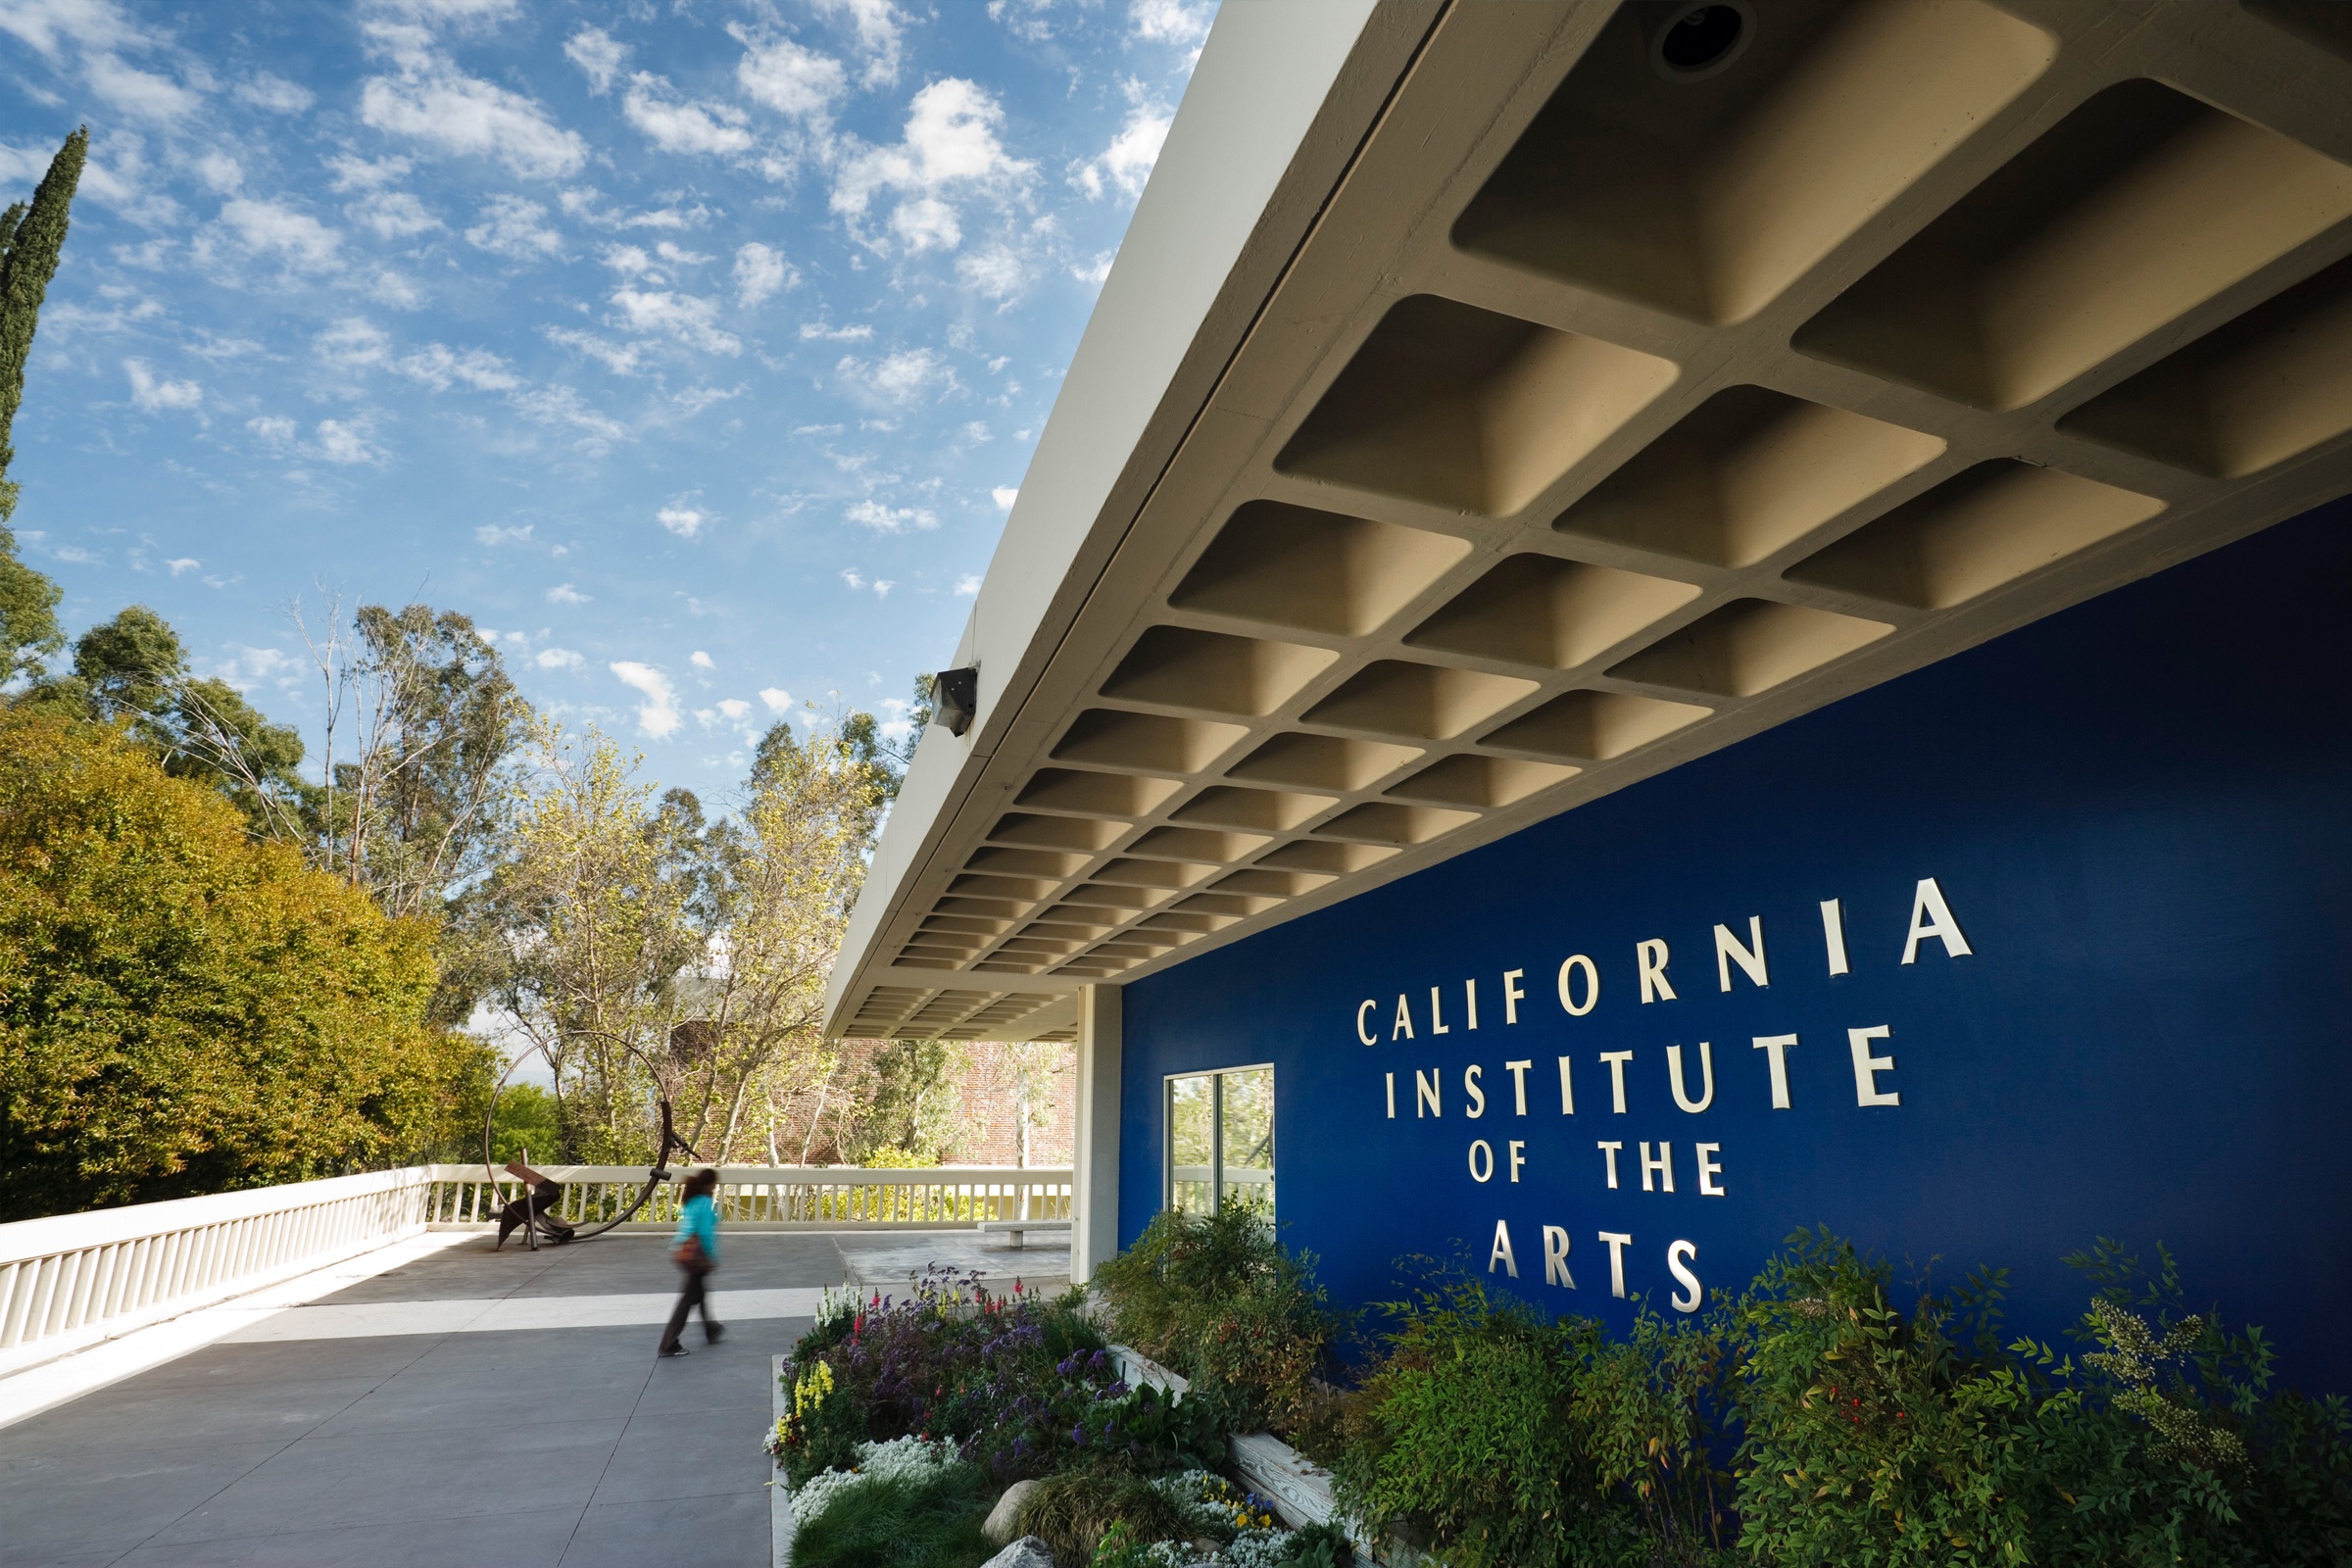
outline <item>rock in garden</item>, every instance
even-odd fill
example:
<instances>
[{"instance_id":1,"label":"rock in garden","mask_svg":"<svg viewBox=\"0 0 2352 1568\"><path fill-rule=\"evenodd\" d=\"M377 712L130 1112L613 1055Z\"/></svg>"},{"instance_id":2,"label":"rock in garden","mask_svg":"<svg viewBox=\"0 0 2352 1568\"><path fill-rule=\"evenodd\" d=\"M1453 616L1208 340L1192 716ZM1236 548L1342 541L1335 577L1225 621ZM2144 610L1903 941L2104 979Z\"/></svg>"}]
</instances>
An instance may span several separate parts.
<instances>
[{"instance_id":1,"label":"rock in garden","mask_svg":"<svg viewBox=\"0 0 2352 1568\"><path fill-rule=\"evenodd\" d=\"M990 1542L1001 1546L1010 1544L1019 1533L1016 1521L1021 1507L1038 1483L1035 1479L1017 1481L1006 1489L991 1511L983 1525L983 1532Z\"/></svg>"},{"instance_id":2,"label":"rock in garden","mask_svg":"<svg viewBox=\"0 0 2352 1568\"><path fill-rule=\"evenodd\" d=\"M1053 1555L1045 1541L1034 1536L1025 1536L1007 1545L984 1564L981 1568L1054 1568Z\"/></svg>"}]
</instances>

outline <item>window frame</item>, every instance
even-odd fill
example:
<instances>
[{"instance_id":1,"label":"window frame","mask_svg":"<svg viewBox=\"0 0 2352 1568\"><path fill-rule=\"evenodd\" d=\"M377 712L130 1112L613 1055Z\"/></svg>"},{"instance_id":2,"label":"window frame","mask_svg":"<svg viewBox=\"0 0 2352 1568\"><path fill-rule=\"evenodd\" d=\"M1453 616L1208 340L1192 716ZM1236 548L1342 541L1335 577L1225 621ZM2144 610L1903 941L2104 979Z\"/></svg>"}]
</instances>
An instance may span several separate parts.
<instances>
[{"instance_id":1,"label":"window frame","mask_svg":"<svg viewBox=\"0 0 2352 1568\"><path fill-rule=\"evenodd\" d=\"M1261 1061L1164 1073L1161 1100L1162 1163L1161 1210L1175 1209L1175 1093L1178 1082L1207 1078L1211 1085L1209 1100L1209 1214L1221 1211L1225 1194L1225 1106L1224 1080L1227 1075L1262 1071L1268 1075L1268 1136L1271 1143L1279 1082L1275 1062ZM1273 1184L1278 1205L1280 1190L1278 1175Z\"/></svg>"}]
</instances>

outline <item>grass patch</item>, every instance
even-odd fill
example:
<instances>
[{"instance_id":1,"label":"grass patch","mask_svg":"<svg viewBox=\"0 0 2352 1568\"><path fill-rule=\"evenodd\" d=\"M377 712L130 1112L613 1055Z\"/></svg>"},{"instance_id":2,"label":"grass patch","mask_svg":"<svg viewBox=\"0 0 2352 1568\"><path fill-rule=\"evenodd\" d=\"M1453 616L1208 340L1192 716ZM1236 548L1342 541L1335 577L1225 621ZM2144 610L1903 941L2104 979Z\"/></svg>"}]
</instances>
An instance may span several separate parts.
<instances>
[{"instance_id":1,"label":"grass patch","mask_svg":"<svg viewBox=\"0 0 2352 1568\"><path fill-rule=\"evenodd\" d=\"M1183 1512L1165 1495L1133 1472L1113 1466L1063 1471L1043 1479L1021 1505L1016 1527L1047 1542L1058 1565L1089 1563L1099 1543L1114 1524L1125 1522L1142 1542L1188 1539L1193 1533Z\"/></svg>"},{"instance_id":2,"label":"grass patch","mask_svg":"<svg viewBox=\"0 0 2352 1568\"><path fill-rule=\"evenodd\" d=\"M870 1478L835 1492L816 1517L796 1531L792 1552L796 1568L975 1568L996 1552L981 1528L1000 1489L985 1471L974 1465L957 1463L924 1475Z\"/></svg>"}]
</instances>

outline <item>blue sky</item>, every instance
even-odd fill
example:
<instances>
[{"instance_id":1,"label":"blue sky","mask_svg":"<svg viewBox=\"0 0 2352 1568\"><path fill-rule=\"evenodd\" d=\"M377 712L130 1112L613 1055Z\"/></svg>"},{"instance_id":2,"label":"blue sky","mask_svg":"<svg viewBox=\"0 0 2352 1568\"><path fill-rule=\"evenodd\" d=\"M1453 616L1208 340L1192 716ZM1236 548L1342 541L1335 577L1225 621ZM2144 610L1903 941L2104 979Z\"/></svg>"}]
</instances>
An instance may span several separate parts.
<instances>
[{"instance_id":1,"label":"blue sky","mask_svg":"<svg viewBox=\"0 0 2352 1568\"><path fill-rule=\"evenodd\" d=\"M525 693L570 724L596 722L646 752L649 774L723 802L760 728L809 701L898 711L912 676L945 661L1209 22L1210 0L375 0L140 6L104 0L0 0L0 186L25 195L73 125L90 123L93 149L15 430L23 556L61 583L73 631L141 601L178 626L201 671L232 678L271 716L311 726L316 684L288 611L421 599L492 628Z\"/></svg>"}]
</instances>

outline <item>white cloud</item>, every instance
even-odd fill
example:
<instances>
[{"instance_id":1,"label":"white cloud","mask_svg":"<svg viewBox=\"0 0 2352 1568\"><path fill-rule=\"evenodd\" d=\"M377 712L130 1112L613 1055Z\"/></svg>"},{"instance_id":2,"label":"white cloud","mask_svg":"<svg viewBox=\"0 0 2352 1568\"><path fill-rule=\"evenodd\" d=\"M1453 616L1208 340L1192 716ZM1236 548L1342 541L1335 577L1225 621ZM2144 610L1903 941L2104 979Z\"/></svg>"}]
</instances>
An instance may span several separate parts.
<instances>
[{"instance_id":1,"label":"white cloud","mask_svg":"<svg viewBox=\"0 0 2352 1568\"><path fill-rule=\"evenodd\" d=\"M327 419L318 422L315 430L316 454L324 461L340 465L375 465L384 462L385 453L371 442L364 422Z\"/></svg>"},{"instance_id":2,"label":"white cloud","mask_svg":"<svg viewBox=\"0 0 2352 1568\"><path fill-rule=\"evenodd\" d=\"M667 737L679 727L681 718L676 703L674 689L666 676L647 664L634 662L616 662L608 665L612 673L646 699L638 710L639 722L645 734L658 739Z\"/></svg>"},{"instance_id":3,"label":"white cloud","mask_svg":"<svg viewBox=\"0 0 2352 1568\"><path fill-rule=\"evenodd\" d=\"M977 595L982 585L982 577L977 574L959 575L955 584L954 591L957 597L972 597Z\"/></svg>"},{"instance_id":4,"label":"white cloud","mask_svg":"<svg viewBox=\"0 0 2352 1568\"><path fill-rule=\"evenodd\" d=\"M575 389L561 385L522 391L512 396L511 403L522 416L542 425L569 427L583 433L578 448L595 456L631 434L626 426L587 405Z\"/></svg>"},{"instance_id":5,"label":"white cloud","mask_svg":"<svg viewBox=\"0 0 2352 1568\"><path fill-rule=\"evenodd\" d=\"M576 669L584 663L583 656L576 651L551 646L540 651L534 658L533 662L539 668L552 670L560 668Z\"/></svg>"},{"instance_id":6,"label":"white cloud","mask_svg":"<svg viewBox=\"0 0 2352 1568\"><path fill-rule=\"evenodd\" d=\"M427 211L417 197L407 191L377 191L347 207L346 212L354 220L386 240L409 237L444 226Z\"/></svg>"},{"instance_id":7,"label":"white cloud","mask_svg":"<svg viewBox=\"0 0 2352 1568\"><path fill-rule=\"evenodd\" d=\"M580 593L569 581L546 590L545 597L549 603L567 606L578 606L593 602L591 596Z\"/></svg>"},{"instance_id":8,"label":"white cloud","mask_svg":"<svg viewBox=\"0 0 2352 1568\"><path fill-rule=\"evenodd\" d=\"M460 383L480 391L504 392L517 389L523 384L505 360L483 349L457 351L437 342L429 344L394 362L392 368L404 375L440 391Z\"/></svg>"},{"instance_id":9,"label":"white cloud","mask_svg":"<svg viewBox=\"0 0 2352 1568\"><path fill-rule=\"evenodd\" d=\"M218 194L226 194L239 188L243 181L243 172L233 157L217 149L211 149L199 156L194 163L194 172L207 187Z\"/></svg>"},{"instance_id":10,"label":"white cloud","mask_svg":"<svg viewBox=\"0 0 2352 1568\"><path fill-rule=\"evenodd\" d=\"M973 81L952 76L929 84L914 95L902 141L895 146L855 148L842 162L831 196L832 210L855 220L864 216L878 193L895 190L904 197L891 220L892 230L912 247L953 246L959 237L959 225L944 197L953 191L974 189L1007 193L1034 174L1034 163L1009 157L999 136L1005 118L1000 104Z\"/></svg>"},{"instance_id":11,"label":"white cloud","mask_svg":"<svg viewBox=\"0 0 2352 1568\"><path fill-rule=\"evenodd\" d=\"M368 78L361 93L361 117L368 125L390 134L404 136L447 154L489 158L520 177L551 178L572 174L586 163L587 147L581 136L558 124L538 102L487 80L469 76L430 48L429 39L416 29L377 24L369 25L370 40L392 56L397 74Z\"/></svg>"},{"instance_id":12,"label":"white cloud","mask_svg":"<svg viewBox=\"0 0 2352 1568\"><path fill-rule=\"evenodd\" d=\"M480 249L519 262L558 254L564 245L561 234L545 224L546 209L538 203L513 194L493 197L481 211L479 223L466 230L466 239Z\"/></svg>"},{"instance_id":13,"label":"white cloud","mask_svg":"<svg viewBox=\"0 0 2352 1568\"><path fill-rule=\"evenodd\" d=\"M389 358L390 340L387 334L363 318L341 318L314 338L314 348L331 363L348 368L380 365Z\"/></svg>"},{"instance_id":14,"label":"white cloud","mask_svg":"<svg viewBox=\"0 0 2352 1568\"><path fill-rule=\"evenodd\" d=\"M405 158L391 157L370 161L347 154L339 154L325 160L325 165L334 174L330 189L339 192L374 190L406 176L413 169L413 163Z\"/></svg>"},{"instance_id":15,"label":"white cloud","mask_svg":"<svg viewBox=\"0 0 2352 1568\"><path fill-rule=\"evenodd\" d=\"M781 713L789 712L794 703L790 693L780 688L770 687L760 690L758 695L762 704L772 712Z\"/></svg>"},{"instance_id":16,"label":"white cloud","mask_svg":"<svg viewBox=\"0 0 2352 1568\"><path fill-rule=\"evenodd\" d=\"M708 670L715 668L714 662L710 655L705 651L697 650L690 657L690 663L699 668Z\"/></svg>"},{"instance_id":17,"label":"white cloud","mask_svg":"<svg viewBox=\"0 0 2352 1568\"><path fill-rule=\"evenodd\" d=\"M845 356L835 367L837 376L876 400L908 407L932 391L944 392L957 386L953 368L936 352L927 348L899 351L874 364Z\"/></svg>"},{"instance_id":18,"label":"white cloud","mask_svg":"<svg viewBox=\"0 0 2352 1568\"><path fill-rule=\"evenodd\" d=\"M303 86L265 71L257 73L234 89L236 97L250 105L270 112L285 114L298 114L308 110L315 100L315 95Z\"/></svg>"},{"instance_id":19,"label":"white cloud","mask_svg":"<svg viewBox=\"0 0 2352 1568\"><path fill-rule=\"evenodd\" d=\"M202 562L195 558L174 558L164 563L173 577L180 576L190 571L201 569Z\"/></svg>"},{"instance_id":20,"label":"white cloud","mask_svg":"<svg viewBox=\"0 0 2352 1568\"><path fill-rule=\"evenodd\" d=\"M156 41L137 27L111 0L15 0L0 7L0 30L14 35L44 56L56 60L64 41L73 40L85 49L142 48Z\"/></svg>"},{"instance_id":21,"label":"white cloud","mask_svg":"<svg viewBox=\"0 0 2352 1568\"><path fill-rule=\"evenodd\" d=\"M684 538L694 538L707 519L707 514L699 510L676 502L661 509L657 514L657 520L664 529Z\"/></svg>"},{"instance_id":22,"label":"white cloud","mask_svg":"<svg viewBox=\"0 0 2352 1568\"><path fill-rule=\"evenodd\" d=\"M729 28L747 46L736 72L739 86L750 99L789 117L809 122L823 122L846 87L846 74L841 62L806 48L786 37L757 43L739 27Z\"/></svg>"},{"instance_id":23,"label":"white cloud","mask_svg":"<svg viewBox=\"0 0 2352 1568\"><path fill-rule=\"evenodd\" d=\"M199 407L203 398L202 388L192 380L158 379L141 359L124 360L123 367L129 380L133 405L144 412L191 410Z\"/></svg>"},{"instance_id":24,"label":"white cloud","mask_svg":"<svg viewBox=\"0 0 2352 1568\"><path fill-rule=\"evenodd\" d=\"M862 77L867 86L886 85L896 81L901 68L904 19L890 0L814 0L814 9L827 15L847 18L866 58Z\"/></svg>"},{"instance_id":25,"label":"white cloud","mask_svg":"<svg viewBox=\"0 0 2352 1568\"><path fill-rule=\"evenodd\" d=\"M587 76L592 93L600 95L607 91L629 51L602 29L594 26L584 26L565 43L564 54Z\"/></svg>"},{"instance_id":26,"label":"white cloud","mask_svg":"<svg viewBox=\"0 0 2352 1568\"><path fill-rule=\"evenodd\" d=\"M246 427L256 435L264 445L275 451L290 450L297 436L298 426L293 419L282 416L257 416L248 420Z\"/></svg>"},{"instance_id":27,"label":"white cloud","mask_svg":"<svg viewBox=\"0 0 2352 1568\"><path fill-rule=\"evenodd\" d=\"M613 373L623 375L634 374L640 368L644 344L618 343L574 328L547 327L544 332L549 341L601 362Z\"/></svg>"},{"instance_id":28,"label":"white cloud","mask_svg":"<svg viewBox=\"0 0 2352 1568\"><path fill-rule=\"evenodd\" d=\"M655 272L652 256L641 247L633 245L610 245L605 250L601 259L606 268L627 276L644 276Z\"/></svg>"},{"instance_id":29,"label":"white cloud","mask_svg":"<svg viewBox=\"0 0 2352 1568\"><path fill-rule=\"evenodd\" d=\"M878 598L885 598L896 584L892 580L884 579L869 581L853 568L843 570L839 575L853 591L862 591L870 587Z\"/></svg>"},{"instance_id":30,"label":"white cloud","mask_svg":"<svg viewBox=\"0 0 2352 1568\"><path fill-rule=\"evenodd\" d=\"M134 68L111 53L85 53L83 62L87 82L98 95L129 115L166 122L181 121L202 107L202 95L163 75Z\"/></svg>"},{"instance_id":31,"label":"white cloud","mask_svg":"<svg viewBox=\"0 0 2352 1568\"><path fill-rule=\"evenodd\" d=\"M883 533L899 533L908 529L923 530L936 529L939 524L935 514L923 508L891 508L869 499L853 504L844 514L849 520Z\"/></svg>"},{"instance_id":32,"label":"white cloud","mask_svg":"<svg viewBox=\"0 0 2352 1568\"><path fill-rule=\"evenodd\" d=\"M643 71L634 76L623 103L624 117L660 149L672 153L732 156L748 151L755 143L742 111L732 106L681 98L665 78Z\"/></svg>"},{"instance_id":33,"label":"white cloud","mask_svg":"<svg viewBox=\"0 0 2352 1568\"><path fill-rule=\"evenodd\" d=\"M1018 487L1006 486L993 487L991 497L1000 509L1009 512L1017 499Z\"/></svg>"},{"instance_id":34,"label":"white cloud","mask_svg":"<svg viewBox=\"0 0 2352 1568\"><path fill-rule=\"evenodd\" d=\"M716 304L710 299L663 290L641 290L623 286L610 296L629 330L665 333L688 345L709 352L737 355L743 345L739 337L715 327Z\"/></svg>"},{"instance_id":35,"label":"white cloud","mask_svg":"<svg viewBox=\"0 0 2352 1568\"><path fill-rule=\"evenodd\" d=\"M739 304L746 308L755 307L778 292L795 286L799 281L798 271L788 264L781 252L760 242L747 242L738 249L733 270Z\"/></svg>"},{"instance_id":36,"label":"white cloud","mask_svg":"<svg viewBox=\"0 0 2352 1568\"><path fill-rule=\"evenodd\" d=\"M799 333L802 340L854 341L866 341L873 337L873 327L868 323L858 323L839 328L829 327L820 322L804 322Z\"/></svg>"},{"instance_id":37,"label":"white cloud","mask_svg":"<svg viewBox=\"0 0 2352 1568\"><path fill-rule=\"evenodd\" d=\"M732 722L740 722L751 712L751 704L745 700L734 698L720 700L715 706L718 711Z\"/></svg>"},{"instance_id":38,"label":"white cloud","mask_svg":"<svg viewBox=\"0 0 2352 1568\"><path fill-rule=\"evenodd\" d=\"M1007 301L1021 294L1030 280L1030 270L1024 258L1010 246L999 243L968 254L958 260L956 273L976 292L993 300Z\"/></svg>"},{"instance_id":39,"label":"white cloud","mask_svg":"<svg viewBox=\"0 0 2352 1568\"><path fill-rule=\"evenodd\" d=\"M335 264L340 243L339 232L281 203L239 196L226 202L220 211L220 223L250 255L275 255L291 268L319 270Z\"/></svg>"},{"instance_id":40,"label":"white cloud","mask_svg":"<svg viewBox=\"0 0 2352 1568\"><path fill-rule=\"evenodd\" d=\"M535 524L516 525L482 524L475 529L474 536L478 543L492 547L511 544L525 544L533 542Z\"/></svg>"},{"instance_id":41,"label":"white cloud","mask_svg":"<svg viewBox=\"0 0 2352 1568\"><path fill-rule=\"evenodd\" d=\"M1071 170L1070 182L1091 200L1099 199L1113 188L1132 200L1140 195L1154 166L1172 122L1172 112L1164 104L1153 101L1139 103L1130 111L1121 128L1102 153Z\"/></svg>"},{"instance_id":42,"label":"white cloud","mask_svg":"<svg viewBox=\"0 0 2352 1568\"><path fill-rule=\"evenodd\" d=\"M1212 19L1213 5L1210 0L1131 0L1130 22L1133 32L1145 39L1197 49L1206 38Z\"/></svg>"}]
</instances>

